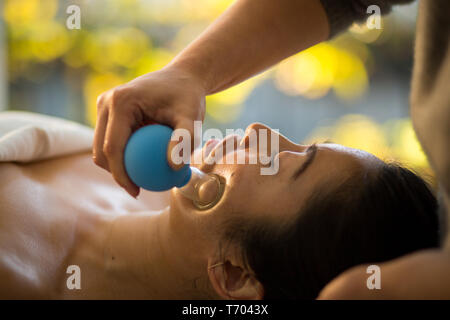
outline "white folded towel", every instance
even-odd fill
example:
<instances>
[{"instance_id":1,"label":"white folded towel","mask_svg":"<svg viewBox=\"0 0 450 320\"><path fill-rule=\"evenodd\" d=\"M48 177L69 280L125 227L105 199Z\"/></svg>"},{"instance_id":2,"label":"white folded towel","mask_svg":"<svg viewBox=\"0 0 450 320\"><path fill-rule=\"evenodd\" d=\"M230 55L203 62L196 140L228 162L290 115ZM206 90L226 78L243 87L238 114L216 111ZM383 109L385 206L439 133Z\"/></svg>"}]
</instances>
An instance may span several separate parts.
<instances>
[{"instance_id":1,"label":"white folded towel","mask_svg":"<svg viewBox=\"0 0 450 320\"><path fill-rule=\"evenodd\" d=\"M51 116L36 113L21 111L4 111L0 113L0 162L16 161L17 162L30 162L43 159L91 150L92 148L94 130L87 126L68 120Z\"/></svg>"}]
</instances>

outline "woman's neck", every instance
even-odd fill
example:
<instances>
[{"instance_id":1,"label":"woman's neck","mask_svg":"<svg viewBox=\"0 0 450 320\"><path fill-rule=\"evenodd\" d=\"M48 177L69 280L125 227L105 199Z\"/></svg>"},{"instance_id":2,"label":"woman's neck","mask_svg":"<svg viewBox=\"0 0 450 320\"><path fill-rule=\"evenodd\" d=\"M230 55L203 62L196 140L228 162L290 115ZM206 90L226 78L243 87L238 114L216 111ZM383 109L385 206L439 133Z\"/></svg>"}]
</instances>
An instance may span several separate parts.
<instances>
[{"instance_id":1,"label":"woman's neck","mask_svg":"<svg viewBox=\"0 0 450 320\"><path fill-rule=\"evenodd\" d=\"M169 208L159 212L134 213L117 217L106 223L107 227L102 240L97 240L104 243L98 247L104 248L97 252L103 256L103 261L99 267L100 271L99 277L103 279L97 287L99 292L92 291L94 296L103 296L103 298L134 299L208 299L213 297L207 294L209 290L207 285L206 268L206 261L199 261L198 256L186 252L185 245L173 232L170 226L170 215Z\"/></svg>"}]
</instances>

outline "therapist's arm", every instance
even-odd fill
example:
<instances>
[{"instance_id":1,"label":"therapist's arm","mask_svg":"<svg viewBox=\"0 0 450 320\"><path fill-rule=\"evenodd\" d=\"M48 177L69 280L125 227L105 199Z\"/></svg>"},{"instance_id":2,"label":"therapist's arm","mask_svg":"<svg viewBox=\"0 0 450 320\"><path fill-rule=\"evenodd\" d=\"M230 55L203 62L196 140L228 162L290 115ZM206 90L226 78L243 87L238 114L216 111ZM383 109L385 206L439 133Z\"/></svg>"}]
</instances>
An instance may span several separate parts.
<instances>
[{"instance_id":1,"label":"therapist's arm","mask_svg":"<svg viewBox=\"0 0 450 320\"><path fill-rule=\"evenodd\" d=\"M374 6L379 8L381 14L386 14L390 12L394 4L402 4L412 2L412 0L264 0L236 0L223 14L173 60L172 64L190 72L203 81L203 85L207 95L223 90L244 80L270 67L288 57L309 47L336 35L344 30L354 22L364 21L369 15L367 9Z\"/></svg>"},{"instance_id":2,"label":"therapist's arm","mask_svg":"<svg viewBox=\"0 0 450 320\"><path fill-rule=\"evenodd\" d=\"M140 190L127 176L123 162L123 153L127 142L132 132L141 126L151 122L161 123L170 126L174 129L182 128L188 130L193 138L193 124L195 120L203 120L205 111L205 96L223 90L248 78L262 71L293 54L326 39L329 33L328 20L320 0L237 0L194 41L180 53L163 69L141 76L127 83L112 89L100 95L97 101L97 121L95 129L93 152L93 160L99 166L111 172L115 181L133 196L137 196ZM177 142L171 142L168 147L167 156L170 165L175 168L181 166L174 163L170 155Z\"/></svg>"},{"instance_id":3,"label":"therapist's arm","mask_svg":"<svg viewBox=\"0 0 450 320\"><path fill-rule=\"evenodd\" d=\"M173 60L170 65L186 70L202 80L206 95L221 91L265 70L282 60L298 52L327 39L329 34L329 28L326 14L320 0L237 0L194 41Z\"/></svg>"}]
</instances>

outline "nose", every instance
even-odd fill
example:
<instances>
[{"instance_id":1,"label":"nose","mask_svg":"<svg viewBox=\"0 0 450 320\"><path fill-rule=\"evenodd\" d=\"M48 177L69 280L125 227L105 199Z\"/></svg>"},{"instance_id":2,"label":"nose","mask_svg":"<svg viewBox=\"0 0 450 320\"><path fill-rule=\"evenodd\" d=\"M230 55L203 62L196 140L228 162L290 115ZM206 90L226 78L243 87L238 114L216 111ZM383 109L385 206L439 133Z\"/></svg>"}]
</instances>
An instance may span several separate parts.
<instances>
[{"instance_id":1,"label":"nose","mask_svg":"<svg viewBox=\"0 0 450 320\"><path fill-rule=\"evenodd\" d=\"M244 148L253 148L257 147L260 153L265 151L267 155L271 155L271 154L285 151L300 152L304 152L307 146L295 143L286 137L275 130L261 123L254 123L249 125L246 130L240 146Z\"/></svg>"}]
</instances>

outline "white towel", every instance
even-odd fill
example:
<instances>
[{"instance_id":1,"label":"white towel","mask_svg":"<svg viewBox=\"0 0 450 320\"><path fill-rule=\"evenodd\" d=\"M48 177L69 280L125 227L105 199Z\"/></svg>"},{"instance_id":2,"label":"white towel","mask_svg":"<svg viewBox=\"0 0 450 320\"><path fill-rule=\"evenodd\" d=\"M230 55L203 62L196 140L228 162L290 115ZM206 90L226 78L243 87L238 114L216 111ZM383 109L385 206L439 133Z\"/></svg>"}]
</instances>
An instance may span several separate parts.
<instances>
[{"instance_id":1,"label":"white towel","mask_svg":"<svg viewBox=\"0 0 450 320\"><path fill-rule=\"evenodd\" d=\"M92 146L94 130L87 126L68 120L51 116L36 113L21 111L5 111L0 113L0 162L16 161L17 162L30 162L48 158L91 150Z\"/></svg>"}]
</instances>

